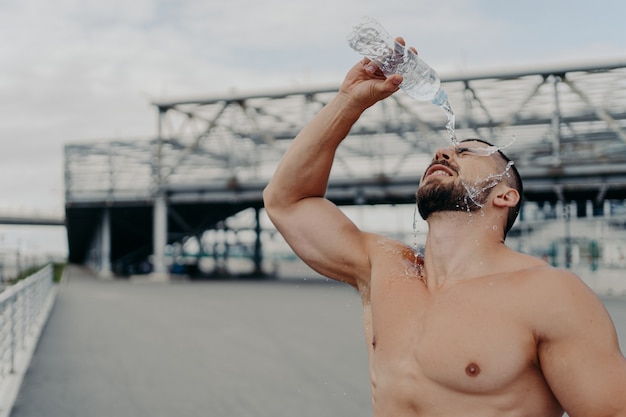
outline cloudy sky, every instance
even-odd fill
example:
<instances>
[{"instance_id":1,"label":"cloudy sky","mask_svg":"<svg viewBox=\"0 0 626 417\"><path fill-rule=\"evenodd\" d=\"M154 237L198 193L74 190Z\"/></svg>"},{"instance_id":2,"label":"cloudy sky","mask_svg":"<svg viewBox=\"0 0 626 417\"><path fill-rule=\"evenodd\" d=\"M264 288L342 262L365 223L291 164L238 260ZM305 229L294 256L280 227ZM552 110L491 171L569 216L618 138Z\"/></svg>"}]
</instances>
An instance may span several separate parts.
<instances>
[{"instance_id":1,"label":"cloudy sky","mask_svg":"<svg viewBox=\"0 0 626 417\"><path fill-rule=\"evenodd\" d=\"M0 135L3 146L0 155L0 212L63 212L63 144L70 142L152 136L156 130L156 114L149 101L155 99L222 94L287 87L338 84L346 71L359 57L346 45L346 34L361 15L370 15L381 21L393 35L403 35L441 75L505 68L530 67L537 65L626 60L626 2L611 0L582 1L576 0L451 0L435 1L413 0L317 0L313 1L283 0L0 0ZM5 228L0 228L0 249L17 239L32 247L64 246L63 230Z\"/></svg>"}]
</instances>

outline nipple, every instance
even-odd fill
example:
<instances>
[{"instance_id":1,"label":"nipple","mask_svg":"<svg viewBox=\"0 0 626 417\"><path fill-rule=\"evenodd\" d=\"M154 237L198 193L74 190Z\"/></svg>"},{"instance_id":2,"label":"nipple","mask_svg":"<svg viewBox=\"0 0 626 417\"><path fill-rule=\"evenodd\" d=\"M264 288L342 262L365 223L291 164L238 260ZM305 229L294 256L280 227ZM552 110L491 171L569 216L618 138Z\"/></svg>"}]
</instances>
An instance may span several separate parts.
<instances>
[{"instance_id":1,"label":"nipple","mask_svg":"<svg viewBox=\"0 0 626 417\"><path fill-rule=\"evenodd\" d=\"M471 377L475 377L479 375L480 371L480 367L475 363L471 362L466 368L465 371L467 375Z\"/></svg>"}]
</instances>

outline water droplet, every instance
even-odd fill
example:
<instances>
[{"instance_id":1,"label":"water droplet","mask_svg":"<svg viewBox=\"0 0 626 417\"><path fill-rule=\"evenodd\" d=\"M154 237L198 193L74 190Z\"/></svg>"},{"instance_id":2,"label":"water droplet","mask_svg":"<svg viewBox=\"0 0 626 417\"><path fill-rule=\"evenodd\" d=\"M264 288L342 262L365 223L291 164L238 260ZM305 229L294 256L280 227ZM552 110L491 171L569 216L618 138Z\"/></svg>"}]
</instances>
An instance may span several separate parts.
<instances>
[{"instance_id":1,"label":"water droplet","mask_svg":"<svg viewBox=\"0 0 626 417\"><path fill-rule=\"evenodd\" d=\"M417 217L418 213L418 209L417 202L414 207L413 220L413 250L416 251L418 250L418 228L417 226L418 222Z\"/></svg>"},{"instance_id":2,"label":"water droplet","mask_svg":"<svg viewBox=\"0 0 626 417\"><path fill-rule=\"evenodd\" d=\"M466 211L469 213L474 210L481 209L484 207L485 197L489 191L491 189L498 185L504 176L509 174L510 169L513 165L513 161L509 161L503 172L498 174L491 174L483 179L476 179L473 183L464 181L461 182L466 191L464 199L465 207ZM480 214L484 216L484 211ZM461 206L457 205L457 209Z\"/></svg>"}]
</instances>

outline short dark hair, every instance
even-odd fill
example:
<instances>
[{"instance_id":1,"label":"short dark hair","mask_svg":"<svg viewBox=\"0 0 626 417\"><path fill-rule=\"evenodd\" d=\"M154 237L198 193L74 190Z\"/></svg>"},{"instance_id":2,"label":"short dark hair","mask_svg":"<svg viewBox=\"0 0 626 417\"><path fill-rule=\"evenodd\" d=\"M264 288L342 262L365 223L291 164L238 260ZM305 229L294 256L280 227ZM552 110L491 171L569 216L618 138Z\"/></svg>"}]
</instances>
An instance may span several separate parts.
<instances>
[{"instance_id":1,"label":"short dark hair","mask_svg":"<svg viewBox=\"0 0 626 417\"><path fill-rule=\"evenodd\" d=\"M520 197L518 203L513 207L509 209L506 226L505 225L504 238L512 227L516 220L521 208L523 195L523 184L522 179L515 165L511 164L506 175L504 177L507 184L518 191ZM499 148L496 153L501 157L502 167L505 168L511 161ZM474 138L470 138L460 141L463 142L473 141L482 143L493 147L494 145L485 140Z\"/></svg>"}]
</instances>

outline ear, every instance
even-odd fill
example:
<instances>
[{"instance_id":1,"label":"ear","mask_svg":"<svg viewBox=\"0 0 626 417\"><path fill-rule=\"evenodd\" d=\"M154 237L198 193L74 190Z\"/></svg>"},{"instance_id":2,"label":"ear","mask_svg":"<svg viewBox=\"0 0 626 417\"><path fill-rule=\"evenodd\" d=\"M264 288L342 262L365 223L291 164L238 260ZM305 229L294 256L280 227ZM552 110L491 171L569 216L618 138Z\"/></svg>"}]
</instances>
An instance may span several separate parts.
<instances>
[{"instance_id":1,"label":"ear","mask_svg":"<svg viewBox=\"0 0 626 417\"><path fill-rule=\"evenodd\" d=\"M498 207L515 207L520 200L520 196L518 191L512 188L506 186L498 191L494 199L493 204Z\"/></svg>"}]
</instances>

